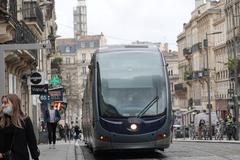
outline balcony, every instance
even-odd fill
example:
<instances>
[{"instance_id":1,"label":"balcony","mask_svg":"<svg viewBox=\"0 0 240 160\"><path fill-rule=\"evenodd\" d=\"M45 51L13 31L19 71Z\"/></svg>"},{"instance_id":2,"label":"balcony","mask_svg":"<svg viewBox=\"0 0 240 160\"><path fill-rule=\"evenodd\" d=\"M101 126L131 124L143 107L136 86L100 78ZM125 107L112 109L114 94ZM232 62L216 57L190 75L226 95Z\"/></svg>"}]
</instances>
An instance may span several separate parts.
<instances>
[{"instance_id":1,"label":"balcony","mask_svg":"<svg viewBox=\"0 0 240 160\"><path fill-rule=\"evenodd\" d=\"M9 9L8 13L13 17L16 19L17 19L17 0L9 0Z\"/></svg>"},{"instance_id":2,"label":"balcony","mask_svg":"<svg viewBox=\"0 0 240 160\"><path fill-rule=\"evenodd\" d=\"M11 15L11 17L15 17L13 18L17 19L17 0L1 0L0 3L0 12L2 12L2 13ZM8 7L9 5L9 9Z\"/></svg>"},{"instance_id":3,"label":"balcony","mask_svg":"<svg viewBox=\"0 0 240 160\"><path fill-rule=\"evenodd\" d=\"M192 51L192 53L199 51L203 50L202 49L202 43L200 42L195 44L194 44L191 49Z\"/></svg>"},{"instance_id":4,"label":"balcony","mask_svg":"<svg viewBox=\"0 0 240 160\"><path fill-rule=\"evenodd\" d=\"M208 72L207 69L202 69L204 70L197 71L197 78L203 78L208 76Z\"/></svg>"},{"instance_id":5,"label":"balcony","mask_svg":"<svg viewBox=\"0 0 240 160\"><path fill-rule=\"evenodd\" d=\"M7 9L7 2L9 1L5 0L1 0L0 3L0 9L1 11L5 11L6 13Z\"/></svg>"},{"instance_id":6,"label":"balcony","mask_svg":"<svg viewBox=\"0 0 240 160\"><path fill-rule=\"evenodd\" d=\"M175 84L174 87L174 89L176 93L179 92L187 92L187 88L183 86L185 85L182 83L178 83L180 84Z\"/></svg>"},{"instance_id":7,"label":"balcony","mask_svg":"<svg viewBox=\"0 0 240 160\"><path fill-rule=\"evenodd\" d=\"M37 38L32 32L29 28L23 21L20 22L16 21L12 21L15 23L13 23L15 27L15 33L14 33L12 42L15 43L21 44L26 43L36 43L36 40ZM37 58L37 50L29 50L29 51L33 57L35 57L36 60Z\"/></svg>"},{"instance_id":8,"label":"balcony","mask_svg":"<svg viewBox=\"0 0 240 160\"><path fill-rule=\"evenodd\" d=\"M193 74L191 73L186 73L184 76L184 80L186 81L193 80Z\"/></svg>"},{"instance_id":9,"label":"balcony","mask_svg":"<svg viewBox=\"0 0 240 160\"><path fill-rule=\"evenodd\" d=\"M200 106L201 104L201 99L194 99L193 102L195 106Z\"/></svg>"},{"instance_id":10,"label":"balcony","mask_svg":"<svg viewBox=\"0 0 240 160\"><path fill-rule=\"evenodd\" d=\"M56 0L47 0L47 1L53 4L48 5L46 8L46 12L45 16L46 20L49 20L53 18L53 14L54 6L55 2L54 1Z\"/></svg>"},{"instance_id":11,"label":"balcony","mask_svg":"<svg viewBox=\"0 0 240 160\"><path fill-rule=\"evenodd\" d=\"M36 1L28 1L23 3L23 11L22 9L23 18L27 25L29 25L31 29L37 30L40 34L42 33L44 29L43 14L41 9ZM33 26L35 27L32 27Z\"/></svg>"},{"instance_id":12,"label":"balcony","mask_svg":"<svg viewBox=\"0 0 240 160\"><path fill-rule=\"evenodd\" d=\"M183 54L184 56L188 56L192 54L192 52L191 48L184 48L183 50Z\"/></svg>"},{"instance_id":13,"label":"balcony","mask_svg":"<svg viewBox=\"0 0 240 160\"><path fill-rule=\"evenodd\" d=\"M193 80L194 80L198 79L198 75L199 71L193 71L192 76Z\"/></svg>"},{"instance_id":14,"label":"balcony","mask_svg":"<svg viewBox=\"0 0 240 160\"><path fill-rule=\"evenodd\" d=\"M17 18L17 1L15 0L1 0L0 3L0 43L4 43L8 41L11 41L13 36L12 35L11 30L14 30L14 26L10 23L9 24L9 19L14 19L16 22Z\"/></svg>"}]
</instances>

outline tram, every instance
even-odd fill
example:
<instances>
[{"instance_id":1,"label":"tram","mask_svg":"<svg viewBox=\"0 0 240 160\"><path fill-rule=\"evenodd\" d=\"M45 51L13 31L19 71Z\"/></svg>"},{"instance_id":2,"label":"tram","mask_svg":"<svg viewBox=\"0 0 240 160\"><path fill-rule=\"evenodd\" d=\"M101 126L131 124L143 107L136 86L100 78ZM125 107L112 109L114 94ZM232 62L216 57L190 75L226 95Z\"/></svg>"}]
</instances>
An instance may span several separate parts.
<instances>
[{"instance_id":1,"label":"tram","mask_svg":"<svg viewBox=\"0 0 240 160\"><path fill-rule=\"evenodd\" d=\"M169 82L166 62L162 54L157 47L148 45L126 45L122 46L111 46L99 49L93 56L89 68L89 72L83 97L82 116L82 127L84 140L87 145L95 152L99 151L133 149L151 150L158 149L163 150L169 147L171 142L172 129L172 112Z\"/></svg>"}]
</instances>

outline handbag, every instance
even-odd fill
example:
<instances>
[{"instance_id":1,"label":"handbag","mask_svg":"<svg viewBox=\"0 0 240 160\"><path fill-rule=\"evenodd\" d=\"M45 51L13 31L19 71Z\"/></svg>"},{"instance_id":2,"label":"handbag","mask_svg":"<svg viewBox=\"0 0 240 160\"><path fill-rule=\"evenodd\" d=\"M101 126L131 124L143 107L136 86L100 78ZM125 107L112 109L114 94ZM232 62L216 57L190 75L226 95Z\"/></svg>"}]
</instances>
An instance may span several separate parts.
<instances>
[{"instance_id":1,"label":"handbag","mask_svg":"<svg viewBox=\"0 0 240 160\"><path fill-rule=\"evenodd\" d=\"M4 157L3 155L4 160L14 160L14 154L12 150L13 144L15 139L15 135L16 129L14 129L14 133L10 148L10 150L4 153Z\"/></svg>"}]
</instances>

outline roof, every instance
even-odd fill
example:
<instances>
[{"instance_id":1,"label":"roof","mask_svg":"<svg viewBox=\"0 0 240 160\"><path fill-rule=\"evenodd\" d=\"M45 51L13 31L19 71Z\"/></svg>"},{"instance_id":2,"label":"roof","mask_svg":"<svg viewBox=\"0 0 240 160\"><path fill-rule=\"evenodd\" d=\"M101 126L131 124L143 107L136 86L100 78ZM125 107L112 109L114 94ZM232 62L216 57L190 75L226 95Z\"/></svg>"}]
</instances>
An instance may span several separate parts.
<instances>
[{"instance_id":1,"label":"roof","mask_svg":"<svg viewBox=\"0 0 240 160\"><path fill-rule=\"evenodd\" d=\"M150 45L144 44L145 45L137 44L132 44L128 45L111 45L104 47L101 48L97 51L101 53L102 52L106 52L121 51L152 51L154 52L159 51L158 47L154 45Z\"/></svg>"}]
</instances>

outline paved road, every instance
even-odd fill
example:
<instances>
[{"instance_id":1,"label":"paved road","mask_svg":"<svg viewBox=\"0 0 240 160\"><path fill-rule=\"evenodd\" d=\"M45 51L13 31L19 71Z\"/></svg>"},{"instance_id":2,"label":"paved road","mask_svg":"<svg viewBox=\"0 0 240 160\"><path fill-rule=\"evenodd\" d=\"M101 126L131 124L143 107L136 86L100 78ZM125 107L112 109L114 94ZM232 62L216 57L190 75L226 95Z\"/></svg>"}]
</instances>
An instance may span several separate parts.
<instances>
[{"instance_id":1,"label":"paved road","mask_svg":"<svg viewBox=\"0 0 240 160\"><path fill-rule=\"evenodd\" d=\"M82 144L80 144L80 148L78 148L78 155L81 156L79 160L162 160L160 159L167 160L240 160L240 146L239 144L217 143L206 143L186 142L174 142L169 149L165 150L165 152L158 153L156 152L128 152L123 153L117 152L119 153L104 153L100 155L94 157L87 147Z\"/></svg>"}]
</instances>

